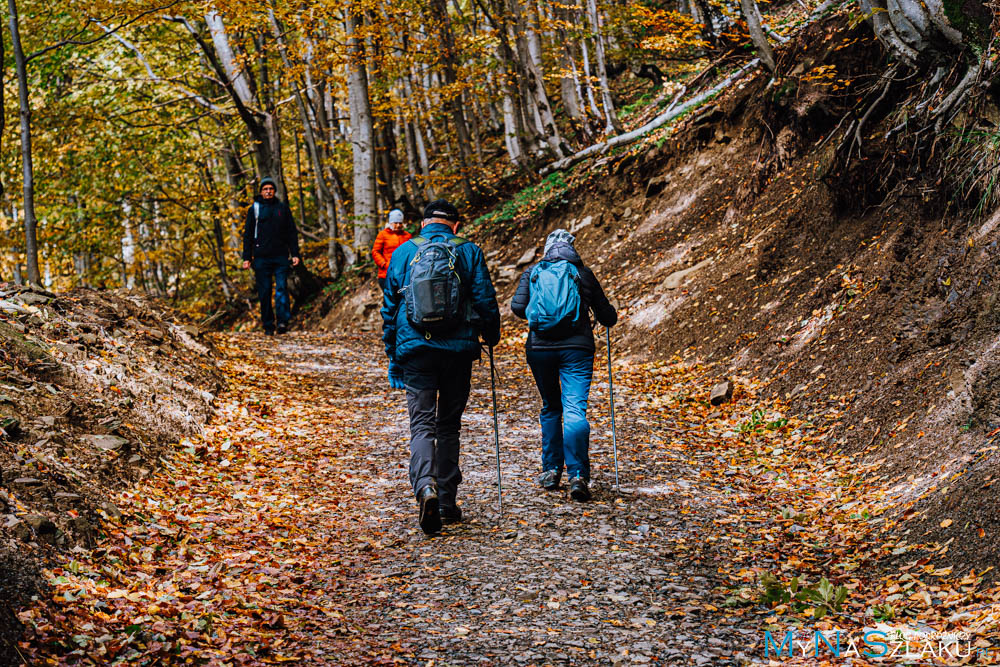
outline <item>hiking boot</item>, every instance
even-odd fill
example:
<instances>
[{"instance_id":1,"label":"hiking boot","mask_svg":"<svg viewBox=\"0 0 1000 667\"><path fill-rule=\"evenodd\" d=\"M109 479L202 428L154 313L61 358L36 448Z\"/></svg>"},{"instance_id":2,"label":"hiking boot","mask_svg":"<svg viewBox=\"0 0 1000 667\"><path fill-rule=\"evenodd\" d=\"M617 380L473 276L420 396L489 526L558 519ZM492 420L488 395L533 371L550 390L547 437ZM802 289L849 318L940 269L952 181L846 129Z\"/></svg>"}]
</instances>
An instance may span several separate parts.
<instances>
[{"instance_id":1,"label":"hiking boot","mask_svg":"<svg viewBox=\"0 0 1000 667\"><path fill-rule=\"evenodd\" d=\"M460 523L463 519L463 514L461 508L456 505L442 505L440 508L440 512L442 523L447 525L448 524Z\"/></svg>"},{"instance_id":2,"label":"hiking boot","mask_svg":"<svg viewBox=\"0 0 1000 667\"><path fill-rule=\"evenodd\" d=\"M571 498L579 502L585 502L591 500L591 493L584 478L578 476L570 480L569 486Z\"/></svg>"},{"instance_id":3,"label":"hiking boot","mask_svg":"<svg viewBox=\"0 0 1000 667\"><path fill-rule=\"evenodd\" d=\"M277 334L282 335L282 334L286 334L288 331L288 327L284 325L279 325L277 328Z\"/></svg>"},{"instance_id":4,"label":"hiking boot","mask_svg":"<svg viewBox=\"0 0 1000 667\"><path fill-rule=\"evenodd\" d=\"M441 531L442 521L436 485L432 484L427 484L418 496L420 510L419 515L419 524L422 530L429 535Z\"/></svg>"},{"instance_id":5,"label":"hiking boot","mask_svg":"<svg viewBox=\"0 0 1000 667\"><path fill-rule=\"evenodd\" d=\"M267 336L271 336L275 335L275 334L274 330L269 329L265 329L264 331L264 335Z\"/></svg>"},{"instance_id":6,"label":"hiking boot","mask_svg":"<svg viewBox=\"0 0 1000 667\"><path fill-rule=\"evenodd\" d=\"M544 471L538 480L539 485L545 490L557 490L560 484L561 472L553 469L551 470Z\"/></svg>"}]
</instances>

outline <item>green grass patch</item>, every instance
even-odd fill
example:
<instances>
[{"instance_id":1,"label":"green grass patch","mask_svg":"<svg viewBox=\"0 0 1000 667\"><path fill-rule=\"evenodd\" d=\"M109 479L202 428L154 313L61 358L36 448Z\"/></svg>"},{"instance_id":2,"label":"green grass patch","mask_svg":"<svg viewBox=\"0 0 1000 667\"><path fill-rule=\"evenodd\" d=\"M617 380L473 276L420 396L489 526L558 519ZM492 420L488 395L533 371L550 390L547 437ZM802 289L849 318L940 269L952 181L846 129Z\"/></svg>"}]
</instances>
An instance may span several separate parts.
<instances>
[{"instance_id":1,"label":"green grass patch","mask_svg":"<svg viewBox=\"0 0 1000 667\"><path fill-rule=\"evenodd\" d=\"M472 221L470 227L477 231L493 232L498 231L512 232L517 225L532 219L551 203L560 200L565 203L565 195L569 189L563 172L554 172L539 183L522 190L496 208Z\"/></svg>"}]
</instances>

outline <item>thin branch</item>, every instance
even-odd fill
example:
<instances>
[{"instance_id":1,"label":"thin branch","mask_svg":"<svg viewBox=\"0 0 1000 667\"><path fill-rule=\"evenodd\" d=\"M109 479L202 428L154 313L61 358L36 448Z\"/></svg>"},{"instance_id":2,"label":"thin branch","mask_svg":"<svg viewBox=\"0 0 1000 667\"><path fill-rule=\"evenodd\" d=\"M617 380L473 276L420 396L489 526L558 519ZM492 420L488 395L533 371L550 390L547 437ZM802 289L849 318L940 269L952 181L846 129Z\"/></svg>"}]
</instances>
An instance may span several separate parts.
<instances>
[{"instance_id":1,"label":"thin branch","mask_svg":"<svg viewBox=\"0 0 1000 667\"><path fill-rule=\"evenodd\" d=\"M128 40L99 22L95 21L97 25L107 32L108 36L113 36L117 41L134 53L149 75L150 79L160 83L165 83L188 96L188 98L193 100L202 106L214 112L221 113L227 113L226 110L214 104L202 96L166 80L155 73L150 64L138 48Z\"/></svg>"},{"instance_id":2,"label":"thin branch","mask_svg":"<svg viewBox=\"0 0 1000 667\"><path fill-rule=\"evenodd\" d=\"M86 25L76 32L69 38L35 51L26 57L25 62L30 62L34 59L59 48L70 45L85 46L99 42L120 30L138 21L148 15L168 9L182 1L174 0L168 4L144 11L130 19L126 20L110 30L101 24L101 20L92 18L88 19L88 24L93 23L101 27L105 32L91 39L83 40L73 39L87 31L88 25Z\"/></svg>"}]
</instances>

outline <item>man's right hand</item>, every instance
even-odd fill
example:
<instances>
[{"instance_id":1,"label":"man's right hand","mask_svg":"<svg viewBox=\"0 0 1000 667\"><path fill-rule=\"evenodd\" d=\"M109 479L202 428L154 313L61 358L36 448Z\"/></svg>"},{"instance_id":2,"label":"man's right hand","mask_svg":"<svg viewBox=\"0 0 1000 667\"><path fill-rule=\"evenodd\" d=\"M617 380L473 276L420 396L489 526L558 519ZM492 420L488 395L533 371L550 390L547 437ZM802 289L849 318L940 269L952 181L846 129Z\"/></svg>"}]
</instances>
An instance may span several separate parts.
<instances>
[{"instance_id":1,"label":"man's right hand","mask_svg":"<svg viewBox=\"0 0 1000 667\"><path fill-rule=\"evenodd\" d=\"M244 260L242 266L243 269L249 269L251 266L251 262L248 260Z\"/></svg>"}]
</instances>

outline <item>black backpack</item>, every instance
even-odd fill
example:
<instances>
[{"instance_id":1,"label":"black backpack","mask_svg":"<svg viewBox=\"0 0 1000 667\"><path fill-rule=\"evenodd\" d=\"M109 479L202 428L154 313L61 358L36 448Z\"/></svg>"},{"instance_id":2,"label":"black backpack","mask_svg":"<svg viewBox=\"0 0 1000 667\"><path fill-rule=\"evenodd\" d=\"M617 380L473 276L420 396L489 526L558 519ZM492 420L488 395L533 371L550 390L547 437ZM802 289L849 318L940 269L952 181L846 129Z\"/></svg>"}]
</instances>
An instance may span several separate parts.
<instances>
[{"instance_id":1,"label":"black backpack","mask_svg":"<svg viewBox=\"0 0 1000 667\"><path fill-rule=\"evenodd\" d=\"M433 334L442 334L453 330L468 320L468 315L461 278L456 269L457 257L456 248L469 241L459 237L453 237L445 241L428 239L418 235L410 240L419 248L410 264L409 278L403 290L407 317L412 326L429 338Z\"/></svg>"}]
</instances>

